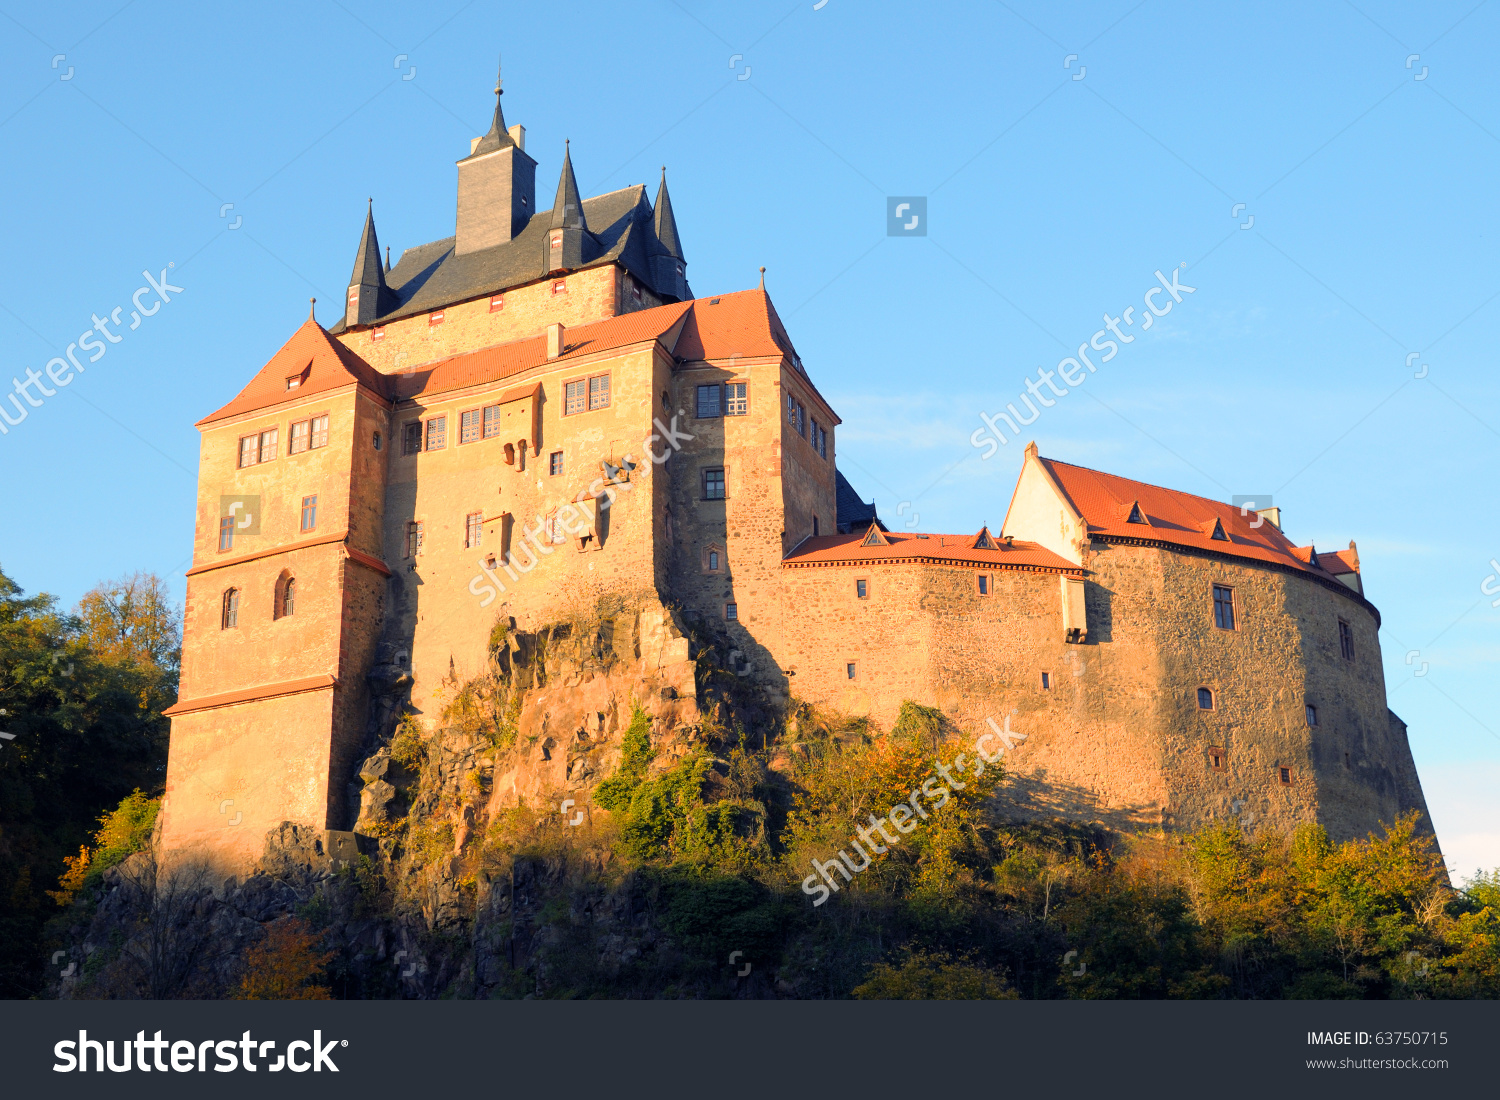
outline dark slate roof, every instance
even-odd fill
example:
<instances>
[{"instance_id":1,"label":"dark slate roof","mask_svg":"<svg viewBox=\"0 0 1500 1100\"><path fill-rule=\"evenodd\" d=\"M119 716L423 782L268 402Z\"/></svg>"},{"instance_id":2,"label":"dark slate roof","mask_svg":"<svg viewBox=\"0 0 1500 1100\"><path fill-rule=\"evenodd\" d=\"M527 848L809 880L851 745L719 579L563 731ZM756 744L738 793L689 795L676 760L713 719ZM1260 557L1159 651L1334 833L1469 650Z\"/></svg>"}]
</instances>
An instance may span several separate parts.
<instances>
[{"instance_id":1,"label":"dark slate roof","mask_svg":"<svg viewBox=\"0 0 1500 1100\"><path fill-rule=\"evenodd\" d=\"M372 205L367 211L367 220L365 225L351 278L350 285L385 286L385 281L380 260L380 250L374 222Z\"/></svg>"},{"instance_id":2,"label":"dark slate roof","mask_svg":"<svg viewBox=\"0 0 1500 1100\"><path fill-rule=\"evenodd\" d=\"M374 319L377 324L427 312L539 280L547 274L549 228L551 209L534 214L517 238L496 247L459 256L454 253L455 238L449 237L404 251L385 279L398 305ZM581 201L585 219L602 252L584 267L619 263L639 281L655 291L648 251L654 244L653 213L642 184ZM341 334L347 328L342 321L328 331Z\"/></svg>"},{"instance_id":3,"label":"dark slate roof","mask_svg":"<svg viewBox=\"0 0 1500 1100\"><path fill-rule=\"evenodd\" d=\"M681 260L685 260L667 187L664 167L654 210L654 231L661 250L664 254Z\"/></svg>"},{"instance_id":4,"label":"dark slate roof","mask_svg":"<svg viewBox=\"0 0 1500 1100\"><path fill-rule=\"evenodd\" d=\"M836 523L838 531L846 533L857 533L866 530L872 523L885 530L885 525L879 520L875 504L863 502L858 494L841 472L836 469Z\"/></svg>"},{"instance_id":5,"label":"dark slate roof","mask_svg":"<svg viewBox=\"0 0 1500 1100\"><path fill-rule=\"evenodd\" d=\"M484 155L506 146L514 145L514 141L510 136L504 121L499 92L497 92L497 100L491 129L482 137L467 159Z\"/></svg>"},{"instance_id":6,"label":"dark slate roof","mask_svg":"<svg viewBox=\"0 0 1500 1100\"><path fill-rule=\"evenodd\" d=\"M565 154L551 216L550 228L576 228L588 233L587 216L584 210L572 164L569 144L565 146Z\"/></svg>"}]
</instances>

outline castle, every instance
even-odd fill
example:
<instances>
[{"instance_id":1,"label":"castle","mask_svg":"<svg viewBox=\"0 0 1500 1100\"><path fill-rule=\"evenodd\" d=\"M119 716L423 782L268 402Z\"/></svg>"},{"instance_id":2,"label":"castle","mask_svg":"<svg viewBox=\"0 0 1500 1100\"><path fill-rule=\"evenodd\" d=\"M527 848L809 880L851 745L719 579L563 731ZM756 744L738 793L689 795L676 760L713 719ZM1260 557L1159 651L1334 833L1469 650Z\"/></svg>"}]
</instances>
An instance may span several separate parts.
<instances>
[{"instance_id":1,"label":"castle","mask_svg":"<svg viewBox=\"0 0 1500 1100\"><path fill-rule=\"evenodd\" d=\"M583 199L566 150L553 203L540 209L523 127L505 125L498 90L492 127L458 161L455 235L382 258L371 209L365 220L342 318L327 330L311 316L234 399L202 420L194 563L188 574L180 700L174 707L162 832L170 851L206 850L234 869L249 867L282 821L338 832L353 828L347 792L378 711L396 706L432 726L454 680L483 670L496 622L532 630L608 592L642 593L655 618L642 618L635 655L691 713L694 688L686 620L729 642L736 670L782 701L793 697L890 724L904 699L935 705L968 730L1005 720L1021 739L1007 758L1014 811L1079 815L1123 828L1189 828L1224 818L1258 829L1318 820L1337 838L1364 834L1424 803L1402 722L1386 708L1376 608L1364 597L1357 552L1295 547L1274 511L1259 513L1044 458L1030 445L1001 530L952 535L889 531L836 470L838 416L816 386L763 287L695 299L664 173L653 203L642 185Z\"/></svg>"}]
</instances>

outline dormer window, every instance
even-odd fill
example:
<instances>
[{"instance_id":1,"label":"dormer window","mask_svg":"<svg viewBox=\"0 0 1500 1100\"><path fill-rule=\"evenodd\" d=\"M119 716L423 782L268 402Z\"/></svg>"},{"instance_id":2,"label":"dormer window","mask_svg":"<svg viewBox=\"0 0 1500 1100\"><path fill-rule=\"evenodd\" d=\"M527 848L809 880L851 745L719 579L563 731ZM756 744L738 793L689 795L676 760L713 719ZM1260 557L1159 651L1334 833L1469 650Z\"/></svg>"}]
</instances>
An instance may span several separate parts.
<instances>
[{"instance_id":1,"label":"dormer window","mask_svg":"<svg viewBox=\"0 0 1500 1100\"><path fill-rule=\"evenodd\" d=\"M1127 523L1149 525L1147 520L1142 511L1138 502L1132 502L1129 511L1126 521Z\"/></svg>"},{"instance_id":2,"label":"dormer window","mask_svg":"<svg viewBox=\"0 0 1500 1100\"><path fill-rule=\"evenodd\" d=\"M302 375L289 376L286 380L285 387L287 391L291 391L300 387L302 383Z\"/></svg>"}]
</instances>

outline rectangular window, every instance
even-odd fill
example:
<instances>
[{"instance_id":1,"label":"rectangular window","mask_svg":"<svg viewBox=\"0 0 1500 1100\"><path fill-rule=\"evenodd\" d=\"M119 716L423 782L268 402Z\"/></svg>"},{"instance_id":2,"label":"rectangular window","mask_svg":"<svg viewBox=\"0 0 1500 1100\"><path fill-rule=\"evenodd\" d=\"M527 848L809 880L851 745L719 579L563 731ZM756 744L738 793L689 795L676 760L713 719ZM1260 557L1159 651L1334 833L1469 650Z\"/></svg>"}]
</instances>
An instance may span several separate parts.
<instances>
[{"instance_id":1,"label":"rectangular window","mask_svg":"<svg viewBox=\"0 0 1500 1100\"><path fill-rule=\"evenodd\" d=\"M787 394L787 417L788 423L795 427L796 421L796 409L797 405L795 399L791 394Z\"/></svg>"},{"instance_id":2,"label":"rectangular window","mask_svg":"<svg viewBox=\"0 0 1500 1100\"><path fill-rule=\"evenodd\" d=\"M286 379L285 389L288 391L299 388L302 382L302 375L294 375Z\"/></svg>"},{"instance_id":3,"label":"rectangular window","mask_svg":"<svg viewBox=\"0 0 1500 1100\"><path fill-rule=\"evenodd\" d=\"M817 448L820 457L827 459L827 437L826 430L820 427L818 431Z\"/></svg>"},{"instance_id":4,"label":"rectangular window","mask_svg":"<svg viewBox=\"0 0 1500 1100\"><path fill-rule=\"evenodd\" d=\"M1306 718L1306 722L1309 727L1314 727L1318 726L1317 711L1315 706L1309 704L1305 706Z\"/></svg>"},{"instance_id":5,"label":"rectangular window","mask_svg":"<svg viewBox=\"0 0 1500 1100\"><path fill-rule=\"evenodd\" d=\"M589 386L588 406L590 410L604 409L610 405L610 377L607 373L592 377L588 380Z\"/></svg>"},{"instance_id":6,"label":"rectangular window","mask_svg":"<svg viewBox=\"0 0 1500 1100\"><path fill-rule=\"evenodd\" d=\"M700 418L717 417L721 415L720 402L720 386L716 384L706 384L696 386L696 416Z\"/></svg>"},{"instance_id":7,"label":"rectangular window","mask_svg":"<svg viewBox=\"0 0 1500 1100\"><path fill-rule=\"evenodd\" d=\"M1227 753L1222 747L1210 747L1207 751L1209 764L1212 770L1221 771L1226 767Z\"/></svg>"},{"instance_id":8,"label":"rectangular window","mask_svg":"<svg viewBox=\"0 0 1500 1100\"><path fill-rule=\"evenodd\" d=\"M1292 770L1288 767L1283 766L1278 768L1279 782L1284 785L1290 785L1292 782Z\"/></svg>"},{"instance_id":9,"label":"rectangular window","mask_svg":"<svg viewBox=\"0 0 1500 1100\"><path fill-rule=\"evenodd\" d=\"M426 432L425 451L431 451L444 448L446 444L446 415L430 418L426 423Z\"/></svg>"},{"instance_id":10,"label":"rectangular window","mask_svg":"<svg viewBox=\"0 0 1500 1100\"><path fill-rule=\"evenodd\" d=\"M705 500L720 500L726 498L725 485L725 472L723 468L714 468L703 471L703 492Z\"/></svg>"},{"instance_id":11,"label":"rectangular window","mask_svg":"<svg viewBox=\"0 0 1500 1100\"><path fill-rule=\"evenodd\" d=\"M224 593L222 602L221 621L221 629L231 629L237 627L237 615L239 599L239 589L231 588Z\"/></svg>"},{"instance_id":12,"label":"rectangular window","mask_svg":"<svg viewBox=\"0 0 1500 1100\"><path fill-rule=\"evenodd\" d=\"M379 326L371 329L371 341L374 342L383 340L385 336L384 326Z\"/></svg>"},{"instance_id":13,"label":"rectangular window","mask_svg":"<svg viewBox=\"0 0 1500 1100\"><path fill-rule=\"evenodd\" d=\"M552 286L552 295L566 294L567 290L566 280L556 280Z\"/></svg>"},{"instance_id":14,"label":"rectangular window","mask_svg":"<svg viewBox=\"0 0 1500 1100\"><path fill-rule=\"evenodd\" d=\"M554 476L558 476L562 475L564 468L564 459L562 450L549 453L549 475Z\"/></svg>"},{"instance_id":15,"label":"rectangular window","mask_svg":"<svg viewBox=\"0 0 1500 1100\"><path fill-rule=\"evenodd\" d=\"M796 428L799 434L805 438L807 433L806 426L806 415L805 408L802 404L798 403L796 413Z\"/></svg>"},{"instance_id":16,"label":"rectangular window","mask_svg":"<svg viewBox=\"0 0 1500 1100\"><path fill-rule=\"evenodd\" d=\"M851 680L856 678L857 667L855 662L846 662L846 678Z\"/></svg>"},{"instance_id":17,"label":"rectangular window","mask_svg":"<svg viewBox=\"0 0 1500 1100\"><path fill-rule=\"evenodd\" d=\"M310 433L310 421L302 421L291 424L289 434L289 454L297 454L302 453L309 449Z\"/></svg>"},{"instance_id":18,"label":"rectangular window","mask_svg":"<svg viewBox=\"0 0 1500 1100\"><path fill-rule=\"evenodd\" d=\"M1213 691L1209 688L1200 686L1197 690L1197 699L1199 709L1206 710L1214 710L1214 700Z\"/></svg>"},{"instance_id":19,"label":"rectangular window","mask_svg":"<svg viewBox=\"0 0 1500 1100\"><path fill-rule=\"evenodd\" d=\"M259 435L252 435L241 438L240 443L239 468L244 468L257 464L259 451Z\"/></svg>"},{"instance_id":20,"label":"rectangular window","mask_svg":"<svg viewBox=\"0 0 1500 1100\"><path fill-rule=\"evenodd\" d=\"M868 582L864 579L858 579L856 582L856 594L858 599L865 599L868 595Z\"/></svg>"},{"instance_id":21,"label":"rectangular window","mask_svg":"<svg viewBox=\"0 0 1500 1100\"><path fill-rule=\"evenodd\" d=\"M742 416L748 414L747 383L737 382L724 384L724 416Z\"/></svg>"},{"instance_id":22,"label":"rectangular window","mask_svg":"<svg viewBox=\"0 0 1500 1100\"><path fill-rule=\"evenodd\" d=\"M406 552L404 557L413 558L421 554L423 545L423 526L421 522L412 521L407 524Z\"/></svg>"},{"instance_id":23,"label":"rectangular window","mask_svg":"<svg viewBox=\"0 0 1500 1100\"><path fill-rule=\"evenodd\" d=\"M461 425L460 444L470 443L481 439L481 410L469 410L461 413Z\"/></svg>"},{"instance_id":24,"label":"rectangular window","mask_svg":"<svg viewBox=\"0 0 1500 1100\"><path fill-rule=\"evenodd\" d=\"M301 531L312 531L316 525L317 509L317 495L302 497L301 518Z\"/></svg>"},{"instance_id":25,"label":"rectangular window","mask_svg":"<svg viewBox=\"0 0 1500 1100\"><path fill-rule=\"evenodd\" d=\"M737 612L737 603L730 602L725 604L725 619L731 621L737 621L738 617Z\"/></svg>"},{"instance_id":26,"label":"rectangular window","mask_svg":"<svg viewBox=\"0 0 1500 1100\"><path fill-rule=\"evenodd\" d=\"M488 439L499 435L501 427L500 405L496 405L483 408L483 438Z\"/></svg>"},{"instance_id":27,"label":"rectangular window","mask_svg":"<svg viewBox=\"0 0 1500 1100\"><path fill-rule=\"evenodd\" d=\"M278 455L278 439L279 433L278 429L271 429L261 433L259 439L259 462L264 463L274 460Z\"/></svg>"},{"instance_id":28,"label":"rectangular window","mask_svg":"<svg viewBox=\"0 0 1500 1100\"><path fill-rule=\"evenodd\" d=\"M233 516L224 516L220 520L218 548L220 552L231 550L233 546L233 537L235 520Z\"/></svg>"},{"instance_id":29,"label":"rectangular window","mask_svg":"<svg viewBox=\"0 0 1500 1100\"><path fill-rule=\"evenodd\" d=\"M466 538L465 545L469 548L479 547L482 542L483 516L481 512L469 513L466 518Z\"/></svg>"},{"instance_id":30,"label":"rectangular window","mask_svg":"<svg viewBox=\"0 0 1500 1100\"><path fill-rule=\"evenodd\" d=\"M327 446L329 434L329 418L327 414L311 419L311 440L310 445L313 450Z\"/></svg>"},{"instance_id":31,"label":"rectangular window","mask_svg":"<svg viewBox=\"0 0 1500 1100\"><path fill-rule=\"evenodd\" d=\"M1349 623L1341 619L1338 622L1340 651L1343 658L1352 661L1354 657L1354 646L1352 629Z\"/></svg>"},{"instance_id":32,"label":"rectangular window","mask_svg":"<svg viewBox=\"0 0 1500 1100\"><path fill-rule=\"evenodd\" d=\"M445 315L443 311L436 311L428 315L428 322L430 327L436 326L443 323Z\"/></svg>"},{"instance_id":33,"label":"rectangular window","mask_svg":"<svg viewBox=\"0 0 1500 1100\"><path fill-rule=\"evenodd\" d=\"M1051 690L1051 681L1050 672L1046 671L1042 671L1040 674L1041 678L1041 688L1044 690Z\"/></svg>"},{"instance_id":34,"label":"rectangular window","mask_svg":"<svg viewBox=\"0 0 1500 1100\"><path fill-rule=\"evenodd\" d=\"M423 427L420 421L405 423L403 431L403 442L402 451L403 455L413 455L421 451Z\"/></svg>"},{"instance_id":35,"label":"rectangular window","mask_svg":"<svg viewBox=\"0 0 1500 1100\"><path fill-rule=\"evenodd\" d=\"M565 392L564 415L569 415L585 411L587 398L587 381L581 379L566 383Z\"/></svg>"},{"instance_id":36,"label":"rectangular window","mask_svg":"<svg viewBox=\"0 0 1500 1100\"><path fill-rule=\"evenodd\" d=\"M1230 630L1235 630L1235 619L1232 588L1214 584L1212 590L1215 626L1221 629Z\"/></svg>"},{"instance_id":37,"label":"rectangular window","mask_svg":"<svg viewBox=\"0 0 1500 1100\"><path fill-rule=\"evenodd\" d=\"M812 533L815 538L820 534L820 527L819 518L815 513L812 517Z\"/></svg>"},{"instance_id":38,"label":"rectangular window","mask_svg":"<svg viewBox=\"0 0 1500 1100\"><path fill-rule=\"evenodd\" d=\"M978 577L978 592L981 596L990 594L989 581L989 575L981 574Z\"/></svg>"}]
</instances>

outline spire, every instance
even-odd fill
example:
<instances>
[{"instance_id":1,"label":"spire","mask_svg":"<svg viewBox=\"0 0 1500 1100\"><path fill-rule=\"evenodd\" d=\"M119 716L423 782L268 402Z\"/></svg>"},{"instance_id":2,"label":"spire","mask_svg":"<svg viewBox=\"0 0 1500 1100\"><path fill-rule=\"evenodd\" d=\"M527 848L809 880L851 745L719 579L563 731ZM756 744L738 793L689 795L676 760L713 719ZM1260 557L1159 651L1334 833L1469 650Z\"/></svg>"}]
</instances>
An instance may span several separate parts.
<instances>
[{"instance_id":1,"label":"spire","mask_svg":"<svg viewBox=\"0 0 1500 1100\"><path fill-rule=\"evenodd\" d=\"M504 120L501 101L503 95L502 78L497 70L497 82L494 92L496 96L496 104L491 128L479 141L472 151L471 156L484 154L506 146L515 144L509 134Z\"/></svg>"},{"instance_id":2,"label":"spire","mask_svg":"<svg viewBox=\"0 0 1500 1100\"><path fill-rule=\"evenodd\" d=\"M346 325L368 324L393 307L395 298L388 289L380 259L380 248L373 220L373 202L371 198L367 211L367 216L349 287L345 321Z\"/></svg>"},{"instance_id":3,"label":"spire","mask_svg":"<svg viewBox=\"0 0 1500 1100\"><path fill-rule=\"evenodd\" d=\"M654 289L667 301L683 301L690 297L685 277L685 261L666 181L666 169L664 165L654 210L654 239L650 245L650 261Z\"/></svg>"},{"instance_id":4,"label":"spire","mask_svg":"<svg viewBox=\"0 0 1500 1100\"><path fill-rule=\"evenodd\" d=\"M656 236L665 254L679 260L685 259L682 248L666 182L666 169L663 165L661 179L654 209L654 225Z\"/></svg>"},{"instance_id":5,"label":"spire","mask_svg":"<svg viewBox=\"0 0 1500 1100\"><path fill-rule=\"evenodd\" d=\"M310 309L308 321L315 323L316 320L315 315L315 308L316 298L313 296L310 300Z\"/></svg>"},{"instance_id":6,"label":"spire","mask_svg":"<svg viewBox=\"0 0 1500 1100\"><path fill-rule=\"evenodd\" d=\"M364 228L351 279L350 285L361 285L383 287L385 283L380 262L380 250L373 220L373 200L370 199Z\"/></svg>"},{"instance_id":7,"label":"spire","mask_svg":"<svg viewBox=\"0 0 1500 1100\"><path fill-rule=\"evenodd\" d=\"M570 142L565 141L565 156L551 218L550 227L554 229L566 228L587 231L582 205L570 154Z\"/></svg>"},{"instance_id":8,"label":"spire","mask_svg":"<svg viewBox=\"0 0 1500 1100\"><path fill-rule=\"evenodd\" d=\"M391 269L390 258L390 246L385 246L385 257L384 272L388 275Z\"/></svg>"}]
</instances>

